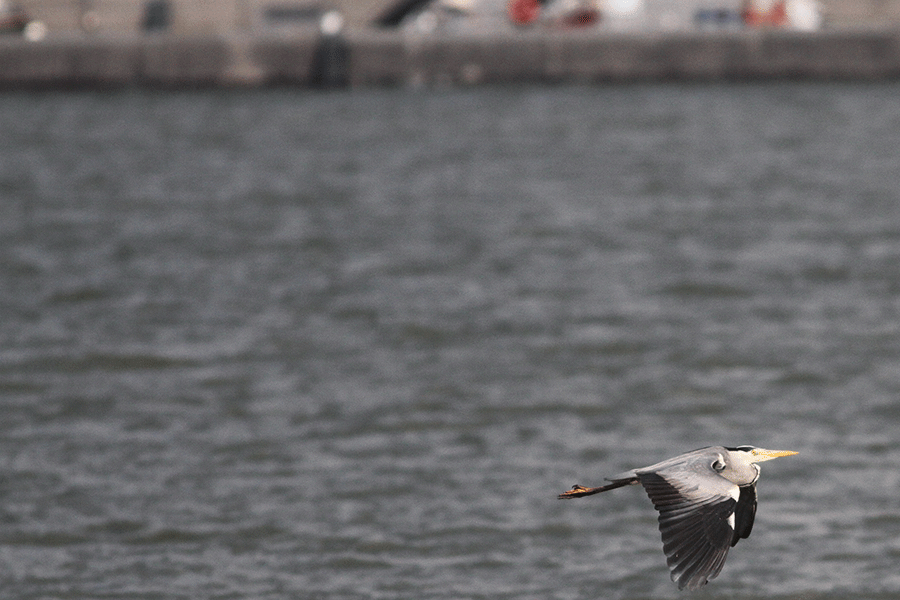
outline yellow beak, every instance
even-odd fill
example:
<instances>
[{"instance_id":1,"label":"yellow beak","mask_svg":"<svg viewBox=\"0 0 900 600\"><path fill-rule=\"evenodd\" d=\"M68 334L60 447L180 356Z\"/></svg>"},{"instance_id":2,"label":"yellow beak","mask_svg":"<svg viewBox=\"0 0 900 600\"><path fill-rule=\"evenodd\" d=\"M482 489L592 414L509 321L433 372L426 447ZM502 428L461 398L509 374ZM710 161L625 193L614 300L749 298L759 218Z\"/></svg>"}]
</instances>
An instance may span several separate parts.
<instances>
[{"instance_id":1,"label":"yellow beak","mask_svg":"<svg viewBox=\"0 0 900 600\"><path fill-rule=\"evenodd\" d=\"M761 462L770 460L775 458L799 454L798 452L792 451L770 450L757 448L751 451L754 457L754 462Z\"/></svg>"}]
</instances>

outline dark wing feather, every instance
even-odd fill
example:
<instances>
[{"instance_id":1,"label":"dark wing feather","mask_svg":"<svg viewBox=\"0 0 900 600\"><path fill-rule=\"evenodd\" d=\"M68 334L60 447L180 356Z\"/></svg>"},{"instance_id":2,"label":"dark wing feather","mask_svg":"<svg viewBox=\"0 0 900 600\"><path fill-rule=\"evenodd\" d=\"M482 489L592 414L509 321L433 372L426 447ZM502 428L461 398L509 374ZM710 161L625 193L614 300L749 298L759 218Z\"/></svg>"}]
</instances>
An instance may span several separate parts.
<instances>
[{"instance_id":1,"label":"dark wing feather","mask_svg":"<svg viewBox=\"0 0 900 600\"><path fill-rule=\"evenodd\" d=\"M756 484L755 483L740 487L740 494L735 511L735 528L731 546L736 545L739 540L748 538L751 532L754 522L757 506L757 501Z\"/></svg>"},{"instance_id":2,"label":"dark wing feather","mask_svg":"<svg viewBox=\"0 0 900 600\"><path fill-rule=\"evenodd\" d=\"M679 473L662 472L638 472L639 479L659 513L659 527L662 537L664 551L673 581L682 589L696 590L720 572L735 535L735 530L729 521L738 503L737 486L712 472L712 476L703 477L703 486L679 481Z\"/></svg>"}]
</instances>

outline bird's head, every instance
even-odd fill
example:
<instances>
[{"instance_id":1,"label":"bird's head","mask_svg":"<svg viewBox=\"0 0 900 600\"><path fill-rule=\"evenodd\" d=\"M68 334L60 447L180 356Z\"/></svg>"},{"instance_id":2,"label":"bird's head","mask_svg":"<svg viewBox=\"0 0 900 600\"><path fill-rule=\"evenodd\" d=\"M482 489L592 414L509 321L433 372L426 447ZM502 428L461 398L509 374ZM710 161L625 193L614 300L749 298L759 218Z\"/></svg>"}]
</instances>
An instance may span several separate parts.
<instances>
[{"instance_id":1,"label":"bird's head","mask_svg":"<svg viewBox=\"0 0 900 600\"><path fill-rule=\"evenodd\" d=\"M757 463L767 461L775 458L799 454L795 451L769 450L747 445L728 449L733 452L738 452L746 456L748 462L753 463Z\"/></svg>"}]
</instances>

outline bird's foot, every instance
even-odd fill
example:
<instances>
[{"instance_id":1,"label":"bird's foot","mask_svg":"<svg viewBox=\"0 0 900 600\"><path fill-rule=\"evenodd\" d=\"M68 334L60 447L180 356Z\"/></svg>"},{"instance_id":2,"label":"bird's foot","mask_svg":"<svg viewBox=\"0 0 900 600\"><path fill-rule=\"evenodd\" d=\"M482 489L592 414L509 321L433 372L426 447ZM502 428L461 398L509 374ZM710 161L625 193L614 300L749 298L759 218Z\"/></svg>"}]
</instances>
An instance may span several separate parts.
<instances>
[{"instance_id":1,"label":"bird's foot","mask_svg":"<svg viewBox=\"0 0 900 600\"><path fill-rule=\"evenodd\" d=\"M565 492L558 495L558 499L566 499L573 498L581 496L584 492L590 489L576 484L569 490Z\"/></svg>"}]
</instances>

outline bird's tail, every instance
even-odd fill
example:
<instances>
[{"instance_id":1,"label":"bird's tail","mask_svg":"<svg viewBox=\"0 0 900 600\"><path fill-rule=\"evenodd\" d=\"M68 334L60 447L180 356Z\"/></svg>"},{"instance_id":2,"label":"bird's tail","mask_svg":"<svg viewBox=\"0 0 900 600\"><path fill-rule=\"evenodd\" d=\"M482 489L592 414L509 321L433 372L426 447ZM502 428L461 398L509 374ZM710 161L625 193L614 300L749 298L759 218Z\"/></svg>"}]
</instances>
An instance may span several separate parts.
<instances>
[{"instance_id":1,"label":"bird's tail","mask_svg":"<svg viewBox=\"0 0 900 600\"><path fill-rule=\"evenodd\" d=\"M575 485L572 489L558 495L558 499L566 499L575 498L592 495L621 487L638 483L638 479L636 476L630 478L615 480L611 483L597 487L588 488L580 485Z\"/></svg>"}]
</instances>

